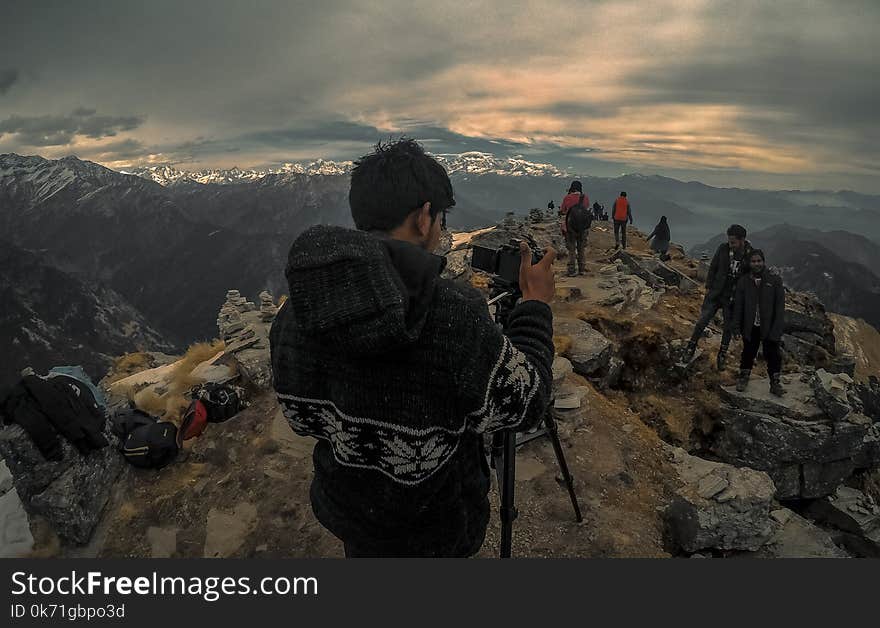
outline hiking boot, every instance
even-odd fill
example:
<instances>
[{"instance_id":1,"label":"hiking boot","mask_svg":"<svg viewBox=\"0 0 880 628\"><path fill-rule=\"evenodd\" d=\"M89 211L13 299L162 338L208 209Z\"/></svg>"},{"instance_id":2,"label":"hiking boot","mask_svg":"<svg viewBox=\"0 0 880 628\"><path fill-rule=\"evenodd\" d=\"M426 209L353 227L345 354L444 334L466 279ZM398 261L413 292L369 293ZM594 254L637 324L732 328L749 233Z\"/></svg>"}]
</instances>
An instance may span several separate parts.
<instances>
[{"instance_id":1,"label":"hiking boot","mask_svg":"<svg viewBox=\"0 0 880 628\"><path fill-rule=\"evenodd\" d=\"M722 347L719 351L716 357L716 367L719 372L724 370L726 366L727 360L727 351L725 347Z\"/></svg>"},{"instance_id":2,"label":"hiking boot","mask_svg":"<svg viewBox=\"0 0 880 628\"><path fill-rule=\"evenodd\" d=\"M746 389L749 381L751 370L745 369L741 369L737 378L736 385L736 390L739 392L744 392Z\"/></svg>"},{"instance_id":3,"label":"hiking boot","mask_svg":"<svg viewBox=\"0 0 880 628\"><path fill-rule=\"evenodd\" d=\"M779 373L770 375L770 393L774 395L779 397L784 396L786 392L781 383L781 375Z\"/></svg>"},{"instance_id":4,"label":"hiking boot","mask_svg":"<svg viewBox=\"0 0 880 628\"><path fill-rule=\"evenodd\" d=\"M585 269L581 269L578 271L578 275L585 275L587 274L587 270Z\"/></svg>"},{"instance_id":5,"label":"hiking boot","mask_svg":"<svg viewBox=\"0 0 880 628\"><path fill-rule=\"evenodd\" d=\"M571 277L577 276L577 272L573 269L568 269L566 273L566 276Z\"/></svg>"}]
</instances>

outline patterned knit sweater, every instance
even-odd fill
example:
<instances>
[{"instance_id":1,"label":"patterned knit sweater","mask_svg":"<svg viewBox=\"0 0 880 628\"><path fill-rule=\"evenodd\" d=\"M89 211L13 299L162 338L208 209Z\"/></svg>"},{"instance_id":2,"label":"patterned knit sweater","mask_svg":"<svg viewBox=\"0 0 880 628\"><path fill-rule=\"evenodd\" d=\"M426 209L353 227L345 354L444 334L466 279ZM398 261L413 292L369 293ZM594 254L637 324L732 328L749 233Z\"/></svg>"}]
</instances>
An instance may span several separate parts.
<instances>
[{"instance_id":1,"label":"patterned knit sweater","mask_svg":"<svg viewBox=\"0 0 880 628\"><path fill-rule=\"evenodd\" d=\"M482 432L537 422L549 399L553 350L551 308L534 300L519 304L511 313L506 337L490 318L484 299L477 291L438 277L446 260L407 242L338 227L316 226L303 233L291 247L286 272L291 295L276 317L270 335L274 384L283 411L295 432L318 439L314 454L315 473L311 491L312 507L322 524L344 541L384 543L406 538L415 555L469 555L481 547L488 519L489 472L482 446Z\"/></svg>"}]
</instances>

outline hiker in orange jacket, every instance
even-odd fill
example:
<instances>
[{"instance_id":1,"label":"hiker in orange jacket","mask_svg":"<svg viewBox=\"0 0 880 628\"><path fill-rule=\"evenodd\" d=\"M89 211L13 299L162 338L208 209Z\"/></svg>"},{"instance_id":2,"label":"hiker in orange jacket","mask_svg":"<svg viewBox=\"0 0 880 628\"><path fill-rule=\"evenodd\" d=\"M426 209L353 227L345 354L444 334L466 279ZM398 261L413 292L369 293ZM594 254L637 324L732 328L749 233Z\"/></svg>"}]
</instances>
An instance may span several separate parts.
<instances>
[{"instance_id":1,"label":"hiker in orange jacket","mask_svg":"<svg viewBox=\"0 0 880 628\"><path fill-rule=\"evenodd\" d=\"M627 220L631 225L633 221L630 205L625 191L622 191L613 204L612 218L614 223L615 249L620 248L621 244L623 249L626 249L626 228Z\"/></svg>"},{"instance_id":2,"label":"hiker in orange jacket","mask_svg":"<svg viewBox=\"0 0 880 628\"><path fill-rule=\"evenodd\" d=\"M580 181L574 180L570 185L568 193L564 198L560 206L559 213L561 217L561 231L565 238L568 251L568 275L585 274L585 249L592 217L589 208L589 198L582 190L582 185ZM575 261L577 261L577 271L575 271Z\"/></svg>"}]
</instances>

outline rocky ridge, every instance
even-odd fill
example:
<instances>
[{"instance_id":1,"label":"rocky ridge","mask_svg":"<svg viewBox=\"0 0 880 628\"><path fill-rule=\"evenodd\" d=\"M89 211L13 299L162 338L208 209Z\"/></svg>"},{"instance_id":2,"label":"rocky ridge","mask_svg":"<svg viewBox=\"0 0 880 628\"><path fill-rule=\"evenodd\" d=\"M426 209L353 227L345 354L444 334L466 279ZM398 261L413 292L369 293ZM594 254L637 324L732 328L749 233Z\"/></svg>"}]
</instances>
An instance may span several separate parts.
<instances>
[{"instance_id":1,"label":"rocky ridge","mask_svg":"<svg viewBox=\"0 0 880 628\"><path fill-rule=\"evenodd\" d=\"M554 411L585 518L583 525L574 523L550 445L543 438L525 445L517 455L517 504L521 513L514 530L514 555L547 556L864 556L876 551L878 536L877 428L880 417L880 381L854 381L850 376L852 364L836 345L833 325L819 302L807 295L789 294L786 333L805 344L787 344L785 378L789 393L782 401L767 395L760 364L745 394L733 390L733 369L718 374L707 360L720 341L719 323L709 326L701 354L691 364L676 364L676 351L699 312L701 265L678 250L662 265L652 257L637 231L626 254L614 252L608 223L594 223L588 247L588 274L578 277L558 277L555 311ZM267 335L275 304L270 295L261 295L258 305L230 289L218 317L218 333L226 342L224 356L249 379L254 403L231 421L211 427L168 468L121 478L123 497L111 498L101 521L100 543L92 539L87 551L105 556L340 556L339 543L314 521L308 503L311 441L293 435L271 394ZM564 247L552 217L535 210L526 221L510 217L492 231L445 238L449 275L485 290L488 277L468 267L469 244L497 245L526 232L541 246L553 245L564 255ZM493 556L497 550L497 521L495 509L481 556Z\"/></svg>"}]
</instances>

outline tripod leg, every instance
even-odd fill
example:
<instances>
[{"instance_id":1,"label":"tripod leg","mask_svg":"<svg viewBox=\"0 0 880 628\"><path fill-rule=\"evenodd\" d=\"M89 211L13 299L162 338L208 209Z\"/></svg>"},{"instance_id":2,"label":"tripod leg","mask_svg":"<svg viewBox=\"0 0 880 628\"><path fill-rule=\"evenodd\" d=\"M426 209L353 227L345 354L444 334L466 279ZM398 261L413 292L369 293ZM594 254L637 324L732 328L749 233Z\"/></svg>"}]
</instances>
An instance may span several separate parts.
<instances>
[{"instance_id":1,"label":"tripod leg","mask_svg":"<svg viewBox=\"0 0 880 628\"><path fill-rule=\"evenodd\" d=\"M501 528L500 558L511 558L512 546L512 529L513 521L517 516L514 499L515 465L515 451L516 445L515 434L509 430L505 430L502 437L503 441L503 456L502 469L500 474L501 480L499 488L501 492L501 508L500 512Z\"/></svg>"},{"instance_id":2,"label":"tripod leg","mask_svg":"<svg viewBox=\"0 0 880 628\"><path fill-rule=\"evenodd\" d=\"M544 421L547 433L553 446L559 467L566 485L575 514L577 522L582 522L582 516L574 489L572 477L567 466L563 450L558 435L556 423L550 411L547 411L544 417Z\"/></svg>"}]
</instances>

